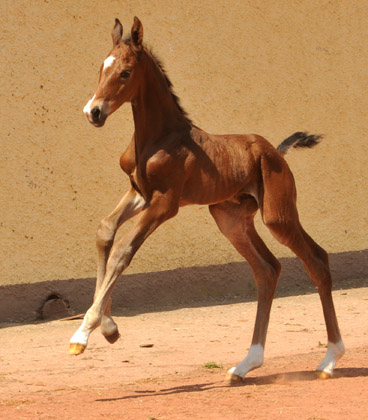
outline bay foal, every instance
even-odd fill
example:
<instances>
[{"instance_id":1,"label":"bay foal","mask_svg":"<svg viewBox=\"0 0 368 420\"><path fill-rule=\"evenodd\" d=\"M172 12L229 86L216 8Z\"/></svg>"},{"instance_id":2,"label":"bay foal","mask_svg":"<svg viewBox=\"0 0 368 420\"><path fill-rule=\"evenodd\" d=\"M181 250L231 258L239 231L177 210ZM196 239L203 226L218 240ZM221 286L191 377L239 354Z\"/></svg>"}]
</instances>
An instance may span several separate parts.
<instances>
[{"instance_id":1,"label":"bay foal","mask_svg":"<svg viewBox=\"0 0 368 420\"><path fill-rule=\"evenodd\" d=\"M251 347L245 359L229 371L229 377L234 380L244 377L249 371L262 365L271 305L281 269L280 264L256 232L253 219L259 208L263 221L278 241L287 246L301 259L320 296L327 329L328 341L327 354L317 369L325 377L331 376L336 362L344 354L344 346L340 336L331 293L332 284L327 254L304 230L300 223L296 206L296 190L293 176L283 156L289 147L311 147L319 141L318 136L309 136L304 133L296 133L282 143L277 150L260 135L210 135L193 125L174 94L170 82L159 61L143 44L143 26L136 17L129 38L123 39L123 27L117 19L112 32L113 47L101 67L97 90L84 109L87 119L96 127L102 127L108 117L125 102L131 102L135 128L132 140L120 159L121 166L130 178L131 186L114 211L101 222L97 235L98 265L96 289L93 304L87 312L81 326L70 340L70 354L81 354L85 349L91 332L99 326L103 335L111 344L119 338L118 328L110 314L111 295L115 283L146 238L163 223L177 214L180 207L191 204L208 204L210 212L221 231L251 266L258 289L258 305ZM114 242L115 233L122 223L136 215L135 225L121 240Z\"/></svg>"}]
</instances>

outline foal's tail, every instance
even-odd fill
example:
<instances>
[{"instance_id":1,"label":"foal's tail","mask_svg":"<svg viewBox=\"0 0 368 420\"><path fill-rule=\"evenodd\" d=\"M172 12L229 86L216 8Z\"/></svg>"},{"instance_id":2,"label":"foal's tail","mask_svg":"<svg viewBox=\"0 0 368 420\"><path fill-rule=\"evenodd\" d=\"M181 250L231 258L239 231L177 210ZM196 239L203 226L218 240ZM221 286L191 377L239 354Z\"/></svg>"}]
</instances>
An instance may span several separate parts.
<instances>
[{"instance_id":1,"label":"foal's tail","mask_svg":"<svg viewBox=\"0 0 368 420\"><path fill-rule=\"evenodd\" d=\"M310 135L306 132L296 132L282 142L277 148L278 151L284 155L286 154L291 147L296 148L311 148L315 146L322 140L323 136L321 135Z\"/></svg>"}]
</instances>

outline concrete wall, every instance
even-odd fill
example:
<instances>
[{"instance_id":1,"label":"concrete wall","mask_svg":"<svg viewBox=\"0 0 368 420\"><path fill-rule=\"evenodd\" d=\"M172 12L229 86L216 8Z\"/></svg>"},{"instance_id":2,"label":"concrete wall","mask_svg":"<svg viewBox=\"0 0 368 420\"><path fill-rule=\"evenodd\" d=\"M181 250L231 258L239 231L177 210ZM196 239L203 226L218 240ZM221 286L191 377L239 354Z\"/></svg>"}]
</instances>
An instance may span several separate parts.
<instances>
[{"instance_id":1,"label":"concrete wall","mask_svg":"<svg viewBox=\"0 0 368 420\"><path fill-rule=\"evenodd\" d=\"M368 121L367 104L367 34L368 2L359 0L231 1L193 1L143 0L139 1L23 0L2 0L0 8L0 24L2 29L0 194L1 269L0 285L17 285L64 279L93 278L95 274L95 232L101 218L111 211L128 187L128 181L119 168L118 160L133 132L130 106L126 105L111 116L103 129L92 128L82 113L82 109L96 88L99 67L111 48L111 30L116 16L120 18L126 31L130 30L134 14L143 22L145 40L162 59L184 107L197 125L212 133L260 133L276 145L293 131L302 130L325 134L325 140L315 150L289 153L288 160L297 181L301 219L307 231L331 254L367 250ZM195 266L213 266L242 260L216 229L206 207L184 208L176 218L160 228L144 245L128 270L128 274L160 271ZM276 243L259 222L261 233L278 257L291 257L289 250Z\"/></svg>"}]
</instances>

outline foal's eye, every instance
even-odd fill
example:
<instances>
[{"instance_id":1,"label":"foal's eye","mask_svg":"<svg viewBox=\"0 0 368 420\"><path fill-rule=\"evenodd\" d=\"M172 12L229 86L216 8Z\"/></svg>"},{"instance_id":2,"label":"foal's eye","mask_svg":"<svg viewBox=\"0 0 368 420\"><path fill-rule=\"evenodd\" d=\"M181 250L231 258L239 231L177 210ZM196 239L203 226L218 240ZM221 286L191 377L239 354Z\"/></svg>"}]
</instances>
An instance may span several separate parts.
<instances>
[{"instance_id":1,"label":"foal's eye","mask_svg":"<svg viewBox=\"0 0 368 420\"><path fill-rule=\"evenodd\" d=\"M128 70L124 70L120 73L120 77L123 79L128 79L130 75L131 72Z\"/></svg>"}]
</instances>

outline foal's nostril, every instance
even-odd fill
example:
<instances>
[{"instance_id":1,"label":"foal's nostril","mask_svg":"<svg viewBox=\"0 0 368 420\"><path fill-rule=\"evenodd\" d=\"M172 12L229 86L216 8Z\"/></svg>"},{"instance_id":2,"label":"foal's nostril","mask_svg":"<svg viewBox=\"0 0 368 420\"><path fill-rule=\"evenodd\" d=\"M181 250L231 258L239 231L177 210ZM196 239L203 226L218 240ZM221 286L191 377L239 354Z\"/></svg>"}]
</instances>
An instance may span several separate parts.
<instances>
[{"instance_id":1,"label":"foal's nostril","mask_svg":"<svg viewBox=\"0 0 368 420\"><path fill-rule=\"evenodd\" d=\"M91 110L91 114L93 121L97 122L98 121L99 121L101 115L101 111L100 110L97 106L95 107Z\"/></svg>"}]
</instances>

